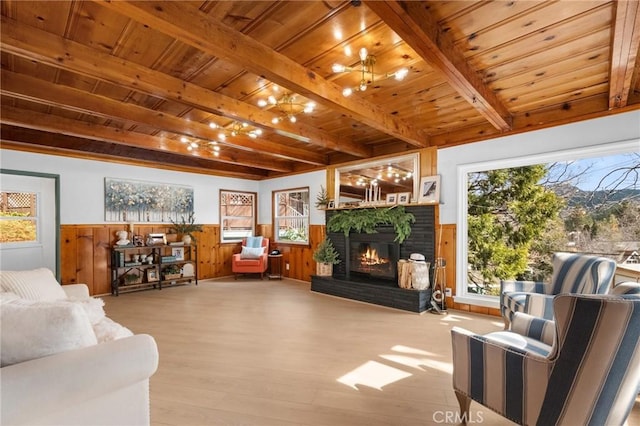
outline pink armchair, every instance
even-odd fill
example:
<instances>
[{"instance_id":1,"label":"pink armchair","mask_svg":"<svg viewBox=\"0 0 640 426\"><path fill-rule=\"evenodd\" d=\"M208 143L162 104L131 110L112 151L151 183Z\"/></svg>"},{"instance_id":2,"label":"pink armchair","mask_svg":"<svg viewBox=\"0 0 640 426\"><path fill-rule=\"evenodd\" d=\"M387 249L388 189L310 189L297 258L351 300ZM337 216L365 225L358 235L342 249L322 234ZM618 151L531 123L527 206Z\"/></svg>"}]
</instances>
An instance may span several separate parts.
<instances>
[{"instance_id":1,"label":"pink armchair","mask_svg":"<svg viewBox=\"0 0 640 426\"><path fill-rule=\"evenodd\" d=\"M261 247L253 248L247 246L247 239L243 239L242 244L242 252L234 254L232 258L232 270L235 275L236 280L239 274L254 273L260 274L260 278L263 279L264 272L267 270L268 264L268 258L269 238L262 238Z\"/></svg>"}]
</instances>

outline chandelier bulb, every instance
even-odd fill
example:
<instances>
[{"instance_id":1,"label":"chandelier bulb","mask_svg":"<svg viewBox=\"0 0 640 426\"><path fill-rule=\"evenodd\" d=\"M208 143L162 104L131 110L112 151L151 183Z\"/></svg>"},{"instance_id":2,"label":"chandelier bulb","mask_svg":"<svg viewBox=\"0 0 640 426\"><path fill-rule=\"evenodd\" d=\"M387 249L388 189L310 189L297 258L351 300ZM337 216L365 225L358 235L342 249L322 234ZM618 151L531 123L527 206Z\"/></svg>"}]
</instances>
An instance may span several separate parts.
<instances>
[{"instance_id":1,"label":"chandelier bulb","mask_svg":"<svg viewBox=\"0 0 640 426\"><path fill-rule=\"evenodd\" d=\"M395 78L397 81L401 81L406 77L408 73L408 69L404 68L402 68L394 73Z\"/></svg>"},{"instance_id":2,"label":"chandelier bulb","mask_svg":"<svg viewBox=\"0 0 640 426\"><path fill-rule=\"evenodd\" d=\"M366 59L368 55L368 53L367 49L363 47L359 51L359 57L362 62L364 62Z\"/></svg>"},{"instance_id":3,"label":"chandelier bulb","mask_svg":"<svg viewBox=\"0 0 640 426\"><path fill-rule=\"evenodd\" d=\"M344 97L348 97L349 96L353 93L353 89L349 88L344 88L342 93Z\"/></svg>"},{"instance_id":4,"label":"chandelier bulb","mask_svg":"<svg viewBox=\"0 0 640 426\"><path fill-rule=\"evenodd\" d=\"M211 122L210 121L209 126L210 128L215 129L218 127L216 124L217 123Z\"/></svg>"},{"instance_id":5,"label":"chandelier bulb","mask_svg":"<svg viewBox=\"0 0 640 426\"><path fill-rule=\"evenodd\" d=\"M271 95L268 97L268 101L271 105L275 105L277 104L277 100L276 99L273 95Z\"/></svg>"},{"instance_id":6,"label":"chandelier bulb","mask_svg":"<svg viewBox=\"0 0 640 426\"><path fill-rule=\"evenodd\" d=\"M345 72L346 68L344 65L339 64L335 63L337 64L333 64L332 68L333 72L338 73Z\"/></svg>"},{"instance_id":7,"label":"chandelier bulb","mask_svg":"<svg viewBox=\"0 0 640 426\"><path fill-rule=\"evenodd\" d=\"M280 118L276 117L272 119L272 123L274 124L278 124L280 120L278 119Z\"/></svg>"},{"instance_id":8,"label":"chandelier bulb","mask_svg":"<svg viewBox=\"0 0 640 426\"><path fill-rule=\"evenodd\" d=\"M360 83L359 90L362 91L366 91L367 87L367 85L365 81L364 80Z\"/></svg>"},{"instance_id":9,"label":"chandelier bulb","mask_svg":"<svg viewBox=\"0 0 640 426\"><path fill-rule=\"evenodd\" d=\"M266 100L262 99L260 99L259 101L258 99L257 105L260 107L264 107L268 104Z\"/></svg>"},{"instance_id":10,"label":"chandelier bulb","mask_svg":"<svg viewBox=\"0 0 640 426\"><path fill-rule=\"evenodd\" d=\"M292 114L289 118L289 119L291 123L295 123L297 120L295 116L293 115Z\"/></svg>"}]
</instances>

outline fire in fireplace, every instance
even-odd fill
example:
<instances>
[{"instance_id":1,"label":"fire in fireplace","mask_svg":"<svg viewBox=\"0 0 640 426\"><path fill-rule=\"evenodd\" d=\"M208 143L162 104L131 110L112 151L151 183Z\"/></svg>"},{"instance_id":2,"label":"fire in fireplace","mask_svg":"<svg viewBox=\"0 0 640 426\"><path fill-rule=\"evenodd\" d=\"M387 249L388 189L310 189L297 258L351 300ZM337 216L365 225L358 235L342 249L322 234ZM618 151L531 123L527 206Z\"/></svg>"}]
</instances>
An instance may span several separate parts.
<instances>
[{"instance_id":1,"label":"fire in fireplace","mask_svg":"<svg viewBox=\"0 0 640 426\"><path fill-rule=\"evenodd\" d=\"M398 244L392 241L350 241L349 271L352 276L366 277L393 281L397 281L397 262L399 258L399 251Z\"/></svg>"}]
</instances>

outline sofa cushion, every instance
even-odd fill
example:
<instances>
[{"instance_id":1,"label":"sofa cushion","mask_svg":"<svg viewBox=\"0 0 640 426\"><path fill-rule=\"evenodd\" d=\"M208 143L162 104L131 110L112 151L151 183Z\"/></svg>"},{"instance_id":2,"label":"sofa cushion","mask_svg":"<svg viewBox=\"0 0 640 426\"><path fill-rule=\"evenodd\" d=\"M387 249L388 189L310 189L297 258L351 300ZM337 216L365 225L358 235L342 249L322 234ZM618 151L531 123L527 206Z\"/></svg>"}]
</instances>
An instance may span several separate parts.
<instances>
[{"instance_id":1,"label":"sofa cushion","mask_svg":"<svg viewBox=\"0 0 640 426\"><path fill-rule=\"evenodd\" d=\"M241 259L258 259L262 255L265 253L265 248L263 247L254 248L250 247L243 246L242 249L240 256Z\"/></svg>"},{"instance_id":2,"label":"sofa cushion","mask_svg":"<svg viewBox=\"0 0 640 426\"><path fill-rule=\"evenodd\" d=\"M97 340L86 312L80 304L67 301L34 301L22 299L7 300L3 299L0 311L0 345L2 349L0 356L1 367L51 355L58 353L97 344Z\"/></svg>"},{"instance_id":3,"label":"sofa cushion","mask_svg":"<svg viewBox=\"0 0 640 426\"><path fill-rule=\"evenodd\" d=\"M46 301L65 300L67 296L50 269L44 268L36 269L23 271L0 271L0 287L5 291L14 293L24 299Z\"/></svg>"}]
</instances>

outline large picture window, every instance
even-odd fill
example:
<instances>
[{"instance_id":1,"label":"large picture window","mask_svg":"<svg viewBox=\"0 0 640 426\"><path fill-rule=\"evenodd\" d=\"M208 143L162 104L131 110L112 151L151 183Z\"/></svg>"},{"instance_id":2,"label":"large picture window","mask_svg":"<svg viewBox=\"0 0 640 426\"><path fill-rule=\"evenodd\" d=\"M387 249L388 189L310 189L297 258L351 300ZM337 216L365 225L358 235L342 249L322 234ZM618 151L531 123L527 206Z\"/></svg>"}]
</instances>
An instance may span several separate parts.
<instances>
[{"instance_id":1,"label":"large picture window","mask_svg":"<svg viewBox=\"0 0 640 426\"><path fill-rule=\"evenodd\" d=\"M220 190L220 207L221 243L233 243L240 242L243 238L255 235L257 204L256 200L257 198L256 193Z\"/></svg>"},{"instance_id":2,"label":"large picture window","mask_svg":"<svg viewBox=\"0 0 640 426\"><path fill-rule=\"evenodd\" d=\"M521 280L548 281L552 273L551 260L554 252L574 252L608 257L618 262L624 261L625 253L637 250L640 233L637 223L640 218L640 154L633 151L638 141L605 146L460 166L459 173L460 208L458 252L460 280L456 289L456 302L496 307L501 280Z\"/></svg>"},{"instance_id":3,"label":"large picture window","mask_svg":"<svg viewBox=\"0 0 640 426\"><path fill-rule=\"evenodd\" d=\"M309 188L307 187L273 192L274 218L275 242L289 244L309 244Z\"/></svg>"}]
</instances>

